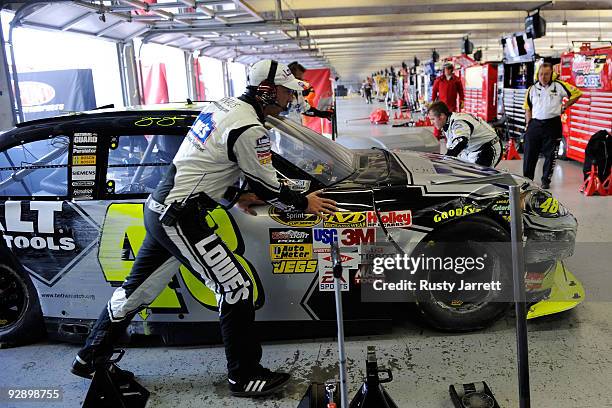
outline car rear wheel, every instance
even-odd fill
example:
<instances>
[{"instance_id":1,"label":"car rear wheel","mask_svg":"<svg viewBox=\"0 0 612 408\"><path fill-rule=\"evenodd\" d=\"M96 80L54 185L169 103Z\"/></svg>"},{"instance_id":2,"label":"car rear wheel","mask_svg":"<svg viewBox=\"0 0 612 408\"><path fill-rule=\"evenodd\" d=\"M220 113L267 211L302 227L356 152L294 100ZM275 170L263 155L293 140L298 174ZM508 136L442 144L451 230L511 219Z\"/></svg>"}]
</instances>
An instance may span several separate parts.
<instances>
[{"instance_id":1,"label":"car rear wheel","mask_svg":"<svg viewBox=\"0 0 612 408\"><path fill-rule=\"evenodd\" d=\"M44 331L44 326L39 302L37 292L29 278L22 275L10 267L4 265L0 265L0 345L7 347L25 344L32 342L40 338Z\"/></svg>"},{"instance_id":2,"label":"car rear wheel","mask_svg":"<svg viewBox=\"0 0 612 408\"><path fill-rule=\"evenodd\" d=\"M476 268L458 273L442 269L434 268L419 272L419 278L432 283L450 282L455 284L453 292L446 290L419 290L416 294L418 308L426 322L437 329L456 332L478 330L490 325L505 313L509 306L512 293L511 260L509 246L505 244L511 239L509 233L497 222L479 215L466 218L445 226L431 234L417 250L417 256L440 256L446 259L473 258L484 257L481 261L486 266L480 270ZM500 290L487 289L464 291L457 291L461 284L500 281Z\"/></svg>"}]
</instances>

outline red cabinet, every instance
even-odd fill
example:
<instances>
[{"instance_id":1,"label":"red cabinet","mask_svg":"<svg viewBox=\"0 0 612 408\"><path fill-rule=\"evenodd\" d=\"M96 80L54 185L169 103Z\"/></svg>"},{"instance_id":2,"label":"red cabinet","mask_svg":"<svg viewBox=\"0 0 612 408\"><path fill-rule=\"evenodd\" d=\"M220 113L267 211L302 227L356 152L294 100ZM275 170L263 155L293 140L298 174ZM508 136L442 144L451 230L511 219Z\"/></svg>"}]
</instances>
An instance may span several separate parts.
<instances>
[{"instance_id":1,"label":"red cabinet","mask_svg":"<svg viewBox=\"0 0 612 408\"><path fill-rule=\"evenodd\" d=\"M582 162L584 161L585 148L592 134L602 129L612 130L612 47L592 49L585 43L579 52L564 53L561 58L561 72L560 79L576 86L583 92L582 97L562 116L563 126L563 134L567 144L567 157Z\"/></svg>"},{"instance_id":2,"label":"red cabinet","mask_svg":"<svg viewBox=\"0 0 612 408\"><path fill-rule=\"evenodd\" d=\"M470 113L480 117L486 121L490 122L495 120L497 116L497 64L490 63L486 63L481 65L476 65L465 68L465 73L462 77L465 94L464 108L464 112Z\"/></svg>"}]
</instances>

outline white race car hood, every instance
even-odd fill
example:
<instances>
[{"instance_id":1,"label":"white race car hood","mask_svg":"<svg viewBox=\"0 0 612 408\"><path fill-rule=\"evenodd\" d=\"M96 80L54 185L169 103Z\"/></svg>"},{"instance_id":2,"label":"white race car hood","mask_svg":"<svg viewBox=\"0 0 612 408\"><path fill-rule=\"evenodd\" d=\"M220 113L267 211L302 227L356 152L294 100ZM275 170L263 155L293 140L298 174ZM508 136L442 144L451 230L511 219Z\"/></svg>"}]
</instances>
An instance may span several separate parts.
<instances>
[{"instance_id":1,"label":"white race car hood","mask_svg":"<svg viewBox=\"0 0 612 408\"><path fill-rule=\"evenodd\" d=\"M402 166L408 176L408 180L410 184L426 186L429 191L464 192L468 193L477 191L482 195L495 194L507 190L505 183L514 181L520 185L524 184L527 180L522 177L501 172L495 169L469 163L447 156L431 153L426 153L403 150L392 150L392 154ZM499 176L500 180L493 180L489 178ZM478 183L478 179L483 179L482 183Z\"/></svg>"}]
</instances>

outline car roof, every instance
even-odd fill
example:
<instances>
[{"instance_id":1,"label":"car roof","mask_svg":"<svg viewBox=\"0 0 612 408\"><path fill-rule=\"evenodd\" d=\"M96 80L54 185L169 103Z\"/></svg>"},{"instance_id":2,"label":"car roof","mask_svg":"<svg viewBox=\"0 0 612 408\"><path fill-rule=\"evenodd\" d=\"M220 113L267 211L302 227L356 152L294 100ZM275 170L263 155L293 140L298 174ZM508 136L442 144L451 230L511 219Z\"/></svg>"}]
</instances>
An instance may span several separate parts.
<instances>
[{"instance_id":1,"label":"car roof","mask_svg":"<svg viewBox=\"0 0 612 408\"><path fill-rule=\"evenodd\" d=\"M65 130L75 127L112 127L133 128L132 119L141 119L163 115L178 115L195 118L211 101L200 101L193 103L174 103L116 108L99 109L74 113L24 122L18 124L13 128L0 133L0 150L22 143L26 143L35 140L42 134L50 131L54 134L58 134ZM166 126L162 129L175 132L186 132L193 121L184 124L170 127ZM151 131L155 131L154 127L150 127Z\"/></svg>"},{"instance_id":2,"label":"car roof","mask_svg":"<svg viewBox=\"0 0 612 408\"><path fill-rule=\"evenodd\" d=\"M37 119L20 123L15 126L21 128L36 124L51 123L67 121L74 119L80 119L85 115L98 116L102 116L106 114L139 114L149 112L154 113L158 112L179 111L185 111L189 112L200 111L213 101L195 101L197 102L171 103L163 104L143 105L115 108L114 107L97 109L86 111L65 113L67 114L47 118Z\"/></svg>"}]
</instances>

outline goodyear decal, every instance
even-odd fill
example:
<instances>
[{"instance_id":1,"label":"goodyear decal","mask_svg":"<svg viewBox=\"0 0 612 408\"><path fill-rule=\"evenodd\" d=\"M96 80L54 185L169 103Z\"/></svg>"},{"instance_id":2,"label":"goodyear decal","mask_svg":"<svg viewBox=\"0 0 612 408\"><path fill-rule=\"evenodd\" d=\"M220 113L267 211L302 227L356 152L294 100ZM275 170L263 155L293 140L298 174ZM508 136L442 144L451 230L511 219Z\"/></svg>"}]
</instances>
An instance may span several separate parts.
<instances>
[{"instance_id":1,"label":"goodyear decal","mask_svg":"<svg viewBox=\"0 0 612 408\"><path fill-rule=\"evenodd\" d=\"M313 255L313 251L312 244L274 244L270 246L270 257L272 261L283 260L307 260L312 259Z\"/></svg>"},{"instance_id":2,"label":"goodyear decal","mask_svg":"<svg viewBox=\"0 0 612 408\"><path fill-rule=\"evenodd\" d=\"M474 205L465 205L467 206L451 209L447 211L442 211L434 215L434 222L437 223L449 219L461 217L466 215L475 213L481 211L481 209L473 206Z\"/></svg>"},{"instance_id":3,"label":"goodyear decal","mask_svg":"<svg viewBox=\"0 0 612 408\"><path fill-rule=\"evenodd\" d=\"M313 273L317 271L317 260L282 260L284 261L273 262L273 273L276 274L309 273Z\"/></svg>"},{"instance_id":4,"label":"goodyear decal","mask_svg":"<svg viewBox=\"0 0 612 408\"><path fill-rule=\"evenodd\" d=\"M337 212L332 215L327 217L324 221L323 226L327 228L359 228L366 227L366 213L362 212Z\"/></svg>"},{"instance_id":5,"label":"goodyear decal","mask_svg":"<svg viewBox=\"0 0 612 408\"><path fill-rule=\"evenodd\" d=\"M271 206L268 213L269 215L275 222L292 227L313 227L321 222L321 217L313 214L308 214L300 212L286 212L282 211L275 207Z\"/></svg>"}]
</instances>

